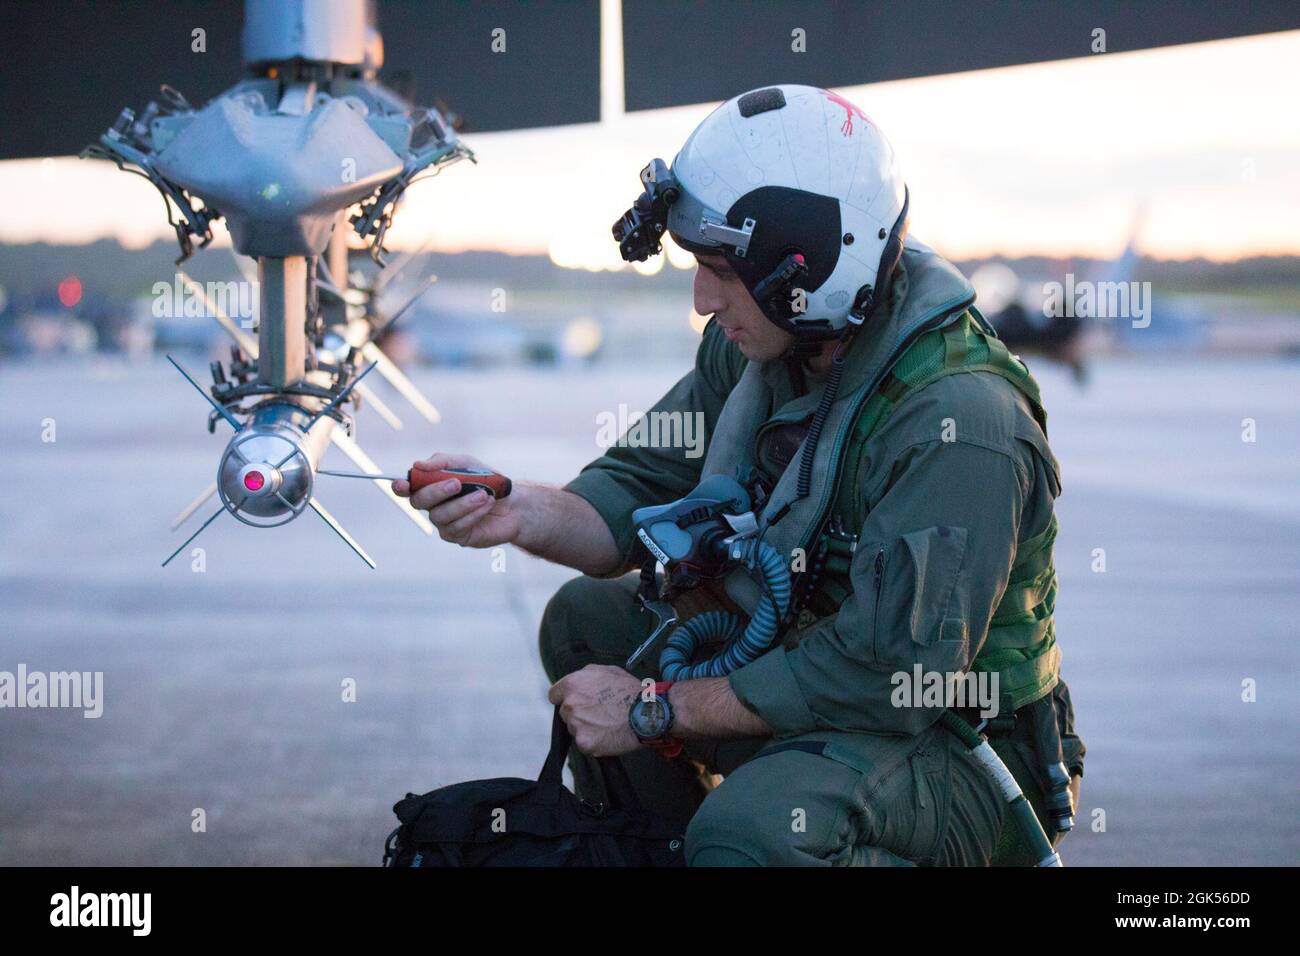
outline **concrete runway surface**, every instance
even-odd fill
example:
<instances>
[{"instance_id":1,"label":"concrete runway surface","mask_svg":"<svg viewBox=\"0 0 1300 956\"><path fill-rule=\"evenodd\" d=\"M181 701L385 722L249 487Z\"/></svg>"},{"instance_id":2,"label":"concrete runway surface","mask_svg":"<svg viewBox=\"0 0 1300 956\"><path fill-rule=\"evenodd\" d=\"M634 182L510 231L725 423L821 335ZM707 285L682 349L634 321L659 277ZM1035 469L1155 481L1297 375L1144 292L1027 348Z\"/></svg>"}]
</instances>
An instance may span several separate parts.
<instances>
[{"instance_id":1,"label":"concrete runway surface","mask_svg":"<svg viewBox=\"0 0 1300 956\"><path fill-rule=\"evenodd\" d=\"M536 625L547 598L572 573L507 548L504 571L494 571L491 552L463 550L423 536L367 483L322 477L322 500L380 564L371 572L310 513L280 530L258 531L222 516L201 538L208 570L158 564L181 540L166 524L212 477L228 429L206 434L204 404L161 358L146 365L29 364L0 368L0 670L104 672L104 713L92 720L73 710L0 709L0 864L378 864L397 798L477 777L536 775L548 742L547 684L535 654ZM1091 386L1081 392L1057 368L1030 361L1044 387L1052 442L1063 465L1058 630L1088 757L1078 828L1061 847L1067 864L1294 864L1300 861L1300 768L1296 740L1300 699L1300 366L1294 362L1187 359L1152 362L1115 358L1097 364ZM562 482L596 454L597 412L645 408L687 368L604 365L591 370L417 370L414 377L441 408L446 424L428 427L385 389L408 428L399 434L363 410L357 436L383 469L398 470L435 448L470 451L514 477ZM1257 441L1242 442L1244 418L1256 420ZM206 833L190 830L195 807L206 813ZM1105 548L1106 573L1091 570L1095 548ZM356 681L356 703L340 700L346 678ZM41 442L44 419L54 419L57 441ZM1256 681L1257 701L1241 701L1245 679ZM335 450L328 467L351 468Z\"/></svg>"}]
</instances>

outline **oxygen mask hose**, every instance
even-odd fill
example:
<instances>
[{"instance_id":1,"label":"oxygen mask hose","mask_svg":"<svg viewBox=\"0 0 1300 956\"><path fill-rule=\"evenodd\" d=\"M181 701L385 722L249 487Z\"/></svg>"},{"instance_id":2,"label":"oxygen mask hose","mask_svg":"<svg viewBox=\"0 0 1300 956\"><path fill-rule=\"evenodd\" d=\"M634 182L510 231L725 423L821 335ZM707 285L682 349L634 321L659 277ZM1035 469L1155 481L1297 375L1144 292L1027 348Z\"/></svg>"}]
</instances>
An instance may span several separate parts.
<instances>
[{"instance_id":1,"label":"oxygen mask hose","mask_svg":"<svg viewBox=\"0 0 1300 956\"><path fill-rule=\"evenodd\" d=\"M792 587L789 568L780 552L768 544L752 538L735 542L732 546L731 557L762 576L765 583L764 592L747 626L743 626L737 615L721 611L706 612L690 619L674 630L660 658L662 680L673 681L724 676L755 660L770 648L777 635L780 622L789 608ZM701 645L725 640L726 646L712 658L692 664L691 660Z\"/></svg>"}]
</instances>

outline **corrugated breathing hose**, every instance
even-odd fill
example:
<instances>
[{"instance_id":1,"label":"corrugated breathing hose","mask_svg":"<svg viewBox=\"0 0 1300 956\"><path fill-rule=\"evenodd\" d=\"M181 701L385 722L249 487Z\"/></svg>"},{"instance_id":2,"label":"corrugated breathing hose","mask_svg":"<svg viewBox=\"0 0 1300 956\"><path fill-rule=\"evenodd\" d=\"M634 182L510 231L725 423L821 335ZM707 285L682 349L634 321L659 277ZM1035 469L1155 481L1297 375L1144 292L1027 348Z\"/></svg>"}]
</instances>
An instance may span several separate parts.
<instances>
[{"instance_id":1,"label":"corrugated breathing hose","mask_svg":"<svg viewBox=\"0 0 1300 956\"><path fill-rule=\"evenodd\" d=\"M664 680L674 681L723 676L755 660L769 649L778 632L779 624L789 606L791 591L790 571L782 555L770 545L756 539L739 541L732 557L761 574L767 586L748 624L743 630L741 620L737 615L722 611L712 611L697 615L679 626L670 637L660 658L660 670ZM691 659L703 643L727 640L727 645L712 658L692 664Z\"/></svg>"}]
</instances>

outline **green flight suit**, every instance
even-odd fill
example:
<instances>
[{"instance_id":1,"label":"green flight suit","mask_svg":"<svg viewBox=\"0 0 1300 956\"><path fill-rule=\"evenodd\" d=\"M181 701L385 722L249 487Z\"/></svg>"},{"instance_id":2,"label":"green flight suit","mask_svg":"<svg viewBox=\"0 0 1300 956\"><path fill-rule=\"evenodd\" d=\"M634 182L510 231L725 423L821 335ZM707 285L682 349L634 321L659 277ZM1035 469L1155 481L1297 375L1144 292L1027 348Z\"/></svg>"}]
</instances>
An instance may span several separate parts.
<instances>
[{"instance_id":1,"label":"green flight suit","mask_svg":"<svg viewBox=\"0 0 1300 956\"><path fill-rule=\"evenodd\" d=\"M837 611L799 628L780 646L730 675L732 689L775 733L769 740L691 741L687 754L726 780L706 796L691 765L642 751L622 759L649 805L689 823L686 853L691 864L982 864L1015 856L1003 839L1003 802L958 741L934 723L940 710L891 704L892 676L919 664L927 670L962 673L975 659L1007 582L1018 544L1047 529L1060 488L1047 440L1020 391L995 373L976 371L944 376L907 397L861 447L857 490L867 509L850 572L852 591ZM552 680L590 663L620 664L648 633L651 621L632 604L635 576L571 581L550 602L540 630L543 661ZM633 509L682 497L699 483L703 462L679 448L613 446L567 486L598 510L630 566L634 563ZM822 383L776 360L759 369L772 401L750 439L751 462L773 481L785 470L806 424L821 396ZM711 443L724 404L746 370L744 358L712 323L706 328L693 368L650 411L701 414ZM889 297L854 341L840 394L862 385L898 346L900 305L911 290L905 256ZM1043 819L1041 782L1026 730L992 741ZM1073 732L1068 693L1063 682L1055 688L1067 768L1081 774L1083 746ZM576 753L571 763L580 794L599 800L600 783L590 762ZM656 676L657 663L647 660L636 676Z\"/></svg>"}]
</instances>

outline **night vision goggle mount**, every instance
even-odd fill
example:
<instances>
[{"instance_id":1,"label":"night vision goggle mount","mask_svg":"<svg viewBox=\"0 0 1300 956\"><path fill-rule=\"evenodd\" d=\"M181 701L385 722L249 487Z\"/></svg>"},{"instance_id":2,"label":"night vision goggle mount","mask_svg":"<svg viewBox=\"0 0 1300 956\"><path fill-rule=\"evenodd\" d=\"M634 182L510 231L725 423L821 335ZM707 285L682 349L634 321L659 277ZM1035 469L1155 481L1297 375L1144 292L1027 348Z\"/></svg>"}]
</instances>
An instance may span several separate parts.
<instances>
[{"instance_id":1,"label":"night vision goggle mount","mask_svg":"<svg viewBox=\"0 0 1300 956\"><path fill-rule=\"evenodd\" d=\"M739 258L745 258L756 221L748 217L740 229L729 225L721 215L709 212L695 198L688 195L662 159L655 158L640 173L643 191L633 204L613 225L612 232L624 261L638 262L660 253L662 235L668 230L669 208L679 202L685 203L684 221L692 224L689 235L677 236L686 248L699 244L693 251L722 253L724 247L731 247Z\"/></svg>"},{"instance_id":2,"label":"night vision goggle mount","mask_svg":"<svg viewBox=\"0 0 1300 956\"><path fill-rule=\"evenodd\" d=\"M740 259L746 259L757 222L747 217L740 227L730 225L721 213L709 210L683 189L664 160L656 157L639 173L643 191L633 204L613 225L612 233L624 261L639 262L661 253L663 234L669 231L670 208L679 203L683 206L675 215L679 221L673 234L684 248L701 254L730 252ZM751 291L754 299L780 325L796 313L794 295L803 288L808 272L804 253L792 247L786 249L782 259Z\"/></svg>"},{"instance_id":3,"label":"night vision goggle mount","mask_svg":"<svg viewBox=\"0 0 1300 956\"><path fill-rule=\"evenodd\" d=\"M640 179L645 189L629 209L613 225L612 232L623 259L629 262L643 261L661 252L661 238L667 228L668 210L680 197L681 191L666 163L657 157L640 172Z\"/></svg>"}]
</instances>

